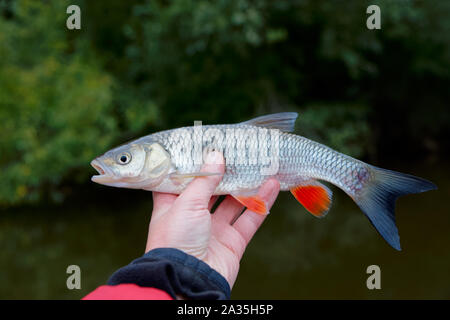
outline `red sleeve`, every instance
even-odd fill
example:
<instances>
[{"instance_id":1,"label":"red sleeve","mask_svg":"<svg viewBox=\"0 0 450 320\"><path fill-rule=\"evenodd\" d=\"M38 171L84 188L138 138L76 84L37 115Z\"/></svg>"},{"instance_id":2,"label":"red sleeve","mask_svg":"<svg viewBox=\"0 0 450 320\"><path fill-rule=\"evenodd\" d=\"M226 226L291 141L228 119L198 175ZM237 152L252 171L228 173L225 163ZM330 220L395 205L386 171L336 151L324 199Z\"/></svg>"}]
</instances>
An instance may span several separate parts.
<instances>
[{"instance_id":1,"label":"red sleeve","mask_svg":"<svg viewBox=\"0 0 450 320\"><path fill-rule=\"evenodd\" d=\"M112 286L107 285L101 286L96 289L81 300L174 300L169 294L162 290L154 288L142 287L138 286L134 284L121 284Z\"/></svg>"}]
</instances>

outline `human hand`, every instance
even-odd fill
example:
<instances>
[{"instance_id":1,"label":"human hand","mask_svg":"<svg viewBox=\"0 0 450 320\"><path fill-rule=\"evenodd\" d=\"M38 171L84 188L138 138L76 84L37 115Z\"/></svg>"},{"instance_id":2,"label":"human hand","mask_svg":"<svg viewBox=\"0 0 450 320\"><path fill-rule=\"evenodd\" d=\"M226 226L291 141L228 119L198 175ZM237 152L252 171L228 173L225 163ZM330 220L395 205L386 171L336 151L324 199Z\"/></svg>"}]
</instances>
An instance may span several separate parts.
<instances>
[{"instance_id":1,"label":"human hand","mask_svg":"<svg viewBox=\"0 0 450 320\"><path fill-rule=\"evenodd\" d=\"M218 152L213 152L208 155L202 170L204 172L218 172L222 175L199 177L193 180L179 196L171 194L153 192L154 205L150 223L146 248L146 252L156 248L176 248L203 261L223 276L228 282L231 289L235 281L239 268L239 263L247 245L266 217L248 210L239 215L245 207L232 197L228 195L212 215L210 211L218 196L211 196L222 179L224 171L224 160L222 154ZM265 200L270 210L279 192L280 186L278 181L270 178L260 189L258 193L261 198Z\"/></svg>"}]
</instances>

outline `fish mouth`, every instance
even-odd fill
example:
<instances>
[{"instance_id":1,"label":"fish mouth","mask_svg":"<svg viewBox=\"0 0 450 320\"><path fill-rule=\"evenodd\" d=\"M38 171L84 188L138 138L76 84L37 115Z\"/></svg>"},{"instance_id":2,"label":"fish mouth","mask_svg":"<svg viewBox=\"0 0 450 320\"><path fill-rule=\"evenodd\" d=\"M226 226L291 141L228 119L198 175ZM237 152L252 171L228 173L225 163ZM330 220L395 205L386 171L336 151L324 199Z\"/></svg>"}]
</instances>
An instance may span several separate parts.
<instances>
[{"instance_id":1,"label":"fish mouth","mask_svg":"<svg viewBox=\"0 0 450 320\"><path fill-rule=\"evenodd\" d=\"M95 159L89 164L100 174L92 176L91 180L94 182L99 183L105 183L110 182L113 178L108 171L107 167L102 166L101 162Z\"/></svg>"},{"instance_id":2,"label":"fish mouth","mask_svg":"<svg viewBox=\"0 0 450 320\"><path fill-rule=\"evenodd\" d=\"M105 173L105 172L101 166L100 166L95 160L91 162L91 166L95 169L97 170L97 171L100 175L104 175Z\"/></svg>"}]
</instances>

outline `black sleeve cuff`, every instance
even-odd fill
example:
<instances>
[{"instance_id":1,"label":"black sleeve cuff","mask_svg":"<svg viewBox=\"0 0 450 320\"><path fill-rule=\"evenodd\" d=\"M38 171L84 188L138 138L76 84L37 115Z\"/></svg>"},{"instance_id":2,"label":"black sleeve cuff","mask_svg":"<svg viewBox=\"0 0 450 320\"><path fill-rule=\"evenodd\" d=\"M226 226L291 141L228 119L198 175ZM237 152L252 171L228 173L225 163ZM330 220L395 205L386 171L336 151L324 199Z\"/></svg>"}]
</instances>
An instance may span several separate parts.
<instances>
[{"instance_id":1,"label":"black sleeve cuff","mask_svg":"<svg viewBox=\"0 0 450 320\"><path fill-rule=\"evenodd\" d=\"M116 285L126 283L132 283L144 287L154 287L166 291L175 299L177 294L189 299L229 299L231 291L228 283L223 276L202 261L177 249L171 248L157 248L148 252L141 257L133 261L128 265L116 271L110 278L107 283L109 285Z\"/></svg>"}]
</instances>

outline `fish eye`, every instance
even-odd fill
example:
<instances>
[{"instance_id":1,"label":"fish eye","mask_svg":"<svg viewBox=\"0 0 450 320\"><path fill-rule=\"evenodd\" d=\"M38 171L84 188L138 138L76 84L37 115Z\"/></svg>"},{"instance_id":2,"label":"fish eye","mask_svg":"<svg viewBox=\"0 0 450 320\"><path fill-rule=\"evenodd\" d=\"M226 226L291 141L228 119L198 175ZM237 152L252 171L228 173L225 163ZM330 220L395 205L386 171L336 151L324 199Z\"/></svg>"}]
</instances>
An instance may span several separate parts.
<instances>
[{"instance_id":1,"label":"fish eye","mask_svg":"<svg viewBox=\"0 0 450 320\"><path fill-rule=\"evenodd\" d=\"M118 163L123 165L128 164L131 160L131 155L128 153L124 152L124 153L119 154L118 158L117 156Z\"/></svg>"}]
</instances>

